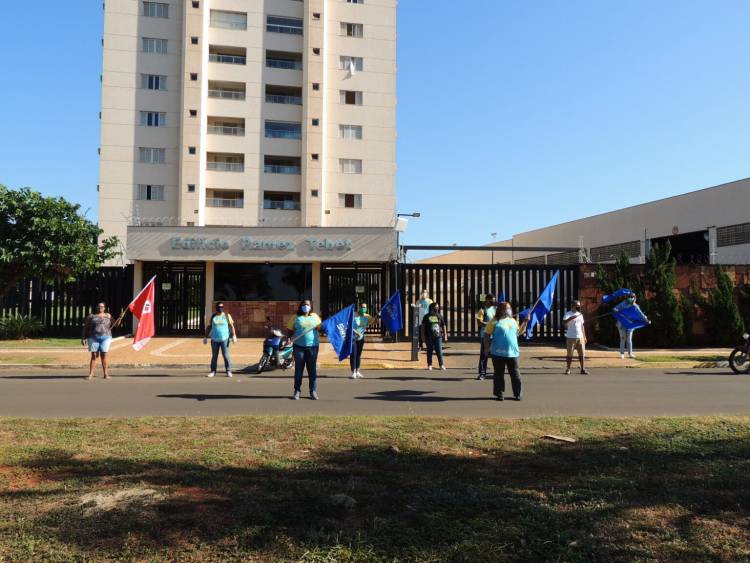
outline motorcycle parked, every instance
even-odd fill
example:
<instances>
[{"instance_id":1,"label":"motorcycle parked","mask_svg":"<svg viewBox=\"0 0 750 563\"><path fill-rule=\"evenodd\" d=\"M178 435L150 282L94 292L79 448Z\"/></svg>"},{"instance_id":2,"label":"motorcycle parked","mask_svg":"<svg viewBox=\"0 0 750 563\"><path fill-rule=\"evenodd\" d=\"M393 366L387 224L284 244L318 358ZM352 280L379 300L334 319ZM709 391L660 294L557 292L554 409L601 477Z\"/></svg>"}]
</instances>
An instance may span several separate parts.
<instances>
[{"instance_id":1,"label":"motorcycle parked","mask_svg":"<svg viewBox=\"0 0 750 563\"><path fill-rule=\"evenodd\" d=\"M269 334L265 339L263 345L263 353L258 363L257 371L258 375L271 366L277 367L285 370L292 366L294 361L293 356L293 346L290 340L284 336L280 329L273 327L270 323L270 318L268 318L269 324L267 327L269 330Z\"/></svg>"},{"instance_id":2,"label":"motorcycle parked","mask_svg":"<svg viewBox=\"0 0 750 563\"><path fill-rule=\"evenodd\" d=\"M734 349L731 353L729 359L729 365L733 372L737 374L745 374L750 373L750 334L746 333L742 335L744 342Z\"/></svg>"}]
</instances>

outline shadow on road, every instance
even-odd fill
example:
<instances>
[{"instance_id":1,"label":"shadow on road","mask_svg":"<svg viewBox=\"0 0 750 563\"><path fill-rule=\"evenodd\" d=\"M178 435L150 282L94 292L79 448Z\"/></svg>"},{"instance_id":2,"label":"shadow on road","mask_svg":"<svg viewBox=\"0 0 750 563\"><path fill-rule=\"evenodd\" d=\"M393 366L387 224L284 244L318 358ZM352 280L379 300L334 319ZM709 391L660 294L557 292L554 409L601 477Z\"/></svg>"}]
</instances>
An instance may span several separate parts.
<instances>
[{"instance_id":1,"label":"shadow on road","mask_svg":"<svg viewBox=\"0 0 750 563\"><path fill-rule=\"evenodd\" d=\"M198 401L215 400L245 400L268 399L289 399L289 395L283 396L249 396L251 395L219 394L163 394L161 395L157 395L158 398L173 398L194 400Z\"/></svg>"},{"instance_id":2,"label":"shadow on road","mask_svg":"<svg viewBox=\"0 0 750 563\"><path fill-rule=\"evenodd\" d=\"M459 401L482 401L495 400L493 396L483 397L456 397L436 396L432 395L433 391L401 390L394 390L392 391L386 391L376 392L366 396L354 397L358 400L400 401L409 402L436 402Z\"/></svg>"}]
</instances>

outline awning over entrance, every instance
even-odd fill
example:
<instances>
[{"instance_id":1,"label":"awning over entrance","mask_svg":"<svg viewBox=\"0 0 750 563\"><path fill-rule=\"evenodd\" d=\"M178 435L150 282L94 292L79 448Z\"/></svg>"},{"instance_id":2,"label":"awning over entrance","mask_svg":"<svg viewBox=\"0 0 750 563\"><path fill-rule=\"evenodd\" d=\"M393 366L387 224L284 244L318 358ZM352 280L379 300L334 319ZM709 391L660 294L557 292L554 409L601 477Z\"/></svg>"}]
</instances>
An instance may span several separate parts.
<instances>
[{"instance_id":1,"label":"awning over entrance","mask_svg":"<svg viewBox=\"0 0 750 563\"><path fill-rule=\"evenodd\" d=\"M258 261L291 262L388 262L396 259L396 231L392 228L269 228L215 227L128 227L127 238L127 256L128 260L151 261L208 261L237 262Z\"/></svg>"}]
</instances>

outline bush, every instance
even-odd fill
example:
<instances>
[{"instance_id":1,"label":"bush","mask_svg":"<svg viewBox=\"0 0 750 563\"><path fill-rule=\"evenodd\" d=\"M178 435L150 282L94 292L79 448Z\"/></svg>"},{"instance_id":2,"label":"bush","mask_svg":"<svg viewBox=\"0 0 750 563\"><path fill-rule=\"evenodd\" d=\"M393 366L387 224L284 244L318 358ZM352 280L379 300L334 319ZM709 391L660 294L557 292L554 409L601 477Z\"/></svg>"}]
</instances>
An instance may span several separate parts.
<instances>
[{"instance_id":1,"label":"bush","mask_svg":"<svg viewBox=\"0 0 750 563\"><path fill-rule=\"evenodd\" d=\"M20 340L42 332L44 328L43 323L36 318L29 315L24 315L16 314L16 315L0 318L0 337L7 339L16 339Z\"/></svg>"},{"instance_id":2,"label":"bush","mask_svg":"<svg viewBox=\"0 0 750 563\"><path fill-rule=\"evenodd\" d=\"M717 286L709 292L708 298L704 301L703 306L708 314L713 339L715 344L725 346L733 346L739 339L744 330L744 323L735 299L735 289L732 280L724 269L717 267Z\"/></svg>"},{"instance_id":3,"label":"bush","mask_svg":"<svg viewBox=\"0 0 750 563\"><path fill-rule=\"evenodd\" d=\"M671 255L671 244L667 241L665 245L654 244L647 258L644 275L647 288L651 293L650 297L642 303L644 311L652 322L651 326L645 329L651 341L657 346L670 347L684 343L684 322L682 309L674 291L676 283L676 261Z\"/></svg>"}]
</instances>

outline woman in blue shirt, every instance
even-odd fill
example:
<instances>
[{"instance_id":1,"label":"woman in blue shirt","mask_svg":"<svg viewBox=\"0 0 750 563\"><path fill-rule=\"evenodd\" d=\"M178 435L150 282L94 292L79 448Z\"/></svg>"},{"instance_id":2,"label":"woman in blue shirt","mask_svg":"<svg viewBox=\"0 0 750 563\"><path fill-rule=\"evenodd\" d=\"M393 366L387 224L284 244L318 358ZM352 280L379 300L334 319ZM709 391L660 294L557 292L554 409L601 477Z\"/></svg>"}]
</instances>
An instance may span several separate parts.
<instances>
[{"instance_id":1,"label":"woman in blue shirt","mask_svg":"<svg viewBox=\"0 0 750 563\"><path fill-rule=\"evenodd\" d=\"M312 312L311 302L307 299L301 302L296 315L288 323L288 335L293 339L293 353L295 364L294 389L293 400L300 400L302 382L305 368L307 368L309 381L310 397L313 401L318 399L317 388L317 360L319 348L319 333L322 322L318 315Z\"/></svg>"},{"instance_id":2,"label":"woman in blue shirt","mask_svg":"<svg viewBox=\"0 0 750 563\"><path fill-rule=\"evenodd\" d=\"M524 331L528 320L524 321L520 326L514 318L511 305L507 302L502 302L498 305L496 316L485 326L484 346L485 354L489 355L492 360L494 371L493 392L499 402L504 400L505 384L505 373L506 366L510 377L515 400L520 401L522 397L522 384L519 369L519 359L520 353L518 341L518 335Z\"/></svg>"},{"instance_id":3,"label":"woman in blue shirt","mask_svg":"<svg viewBox=\"0 0 750 563\"><path fill-rule=\"evenodd\" d=\"M361 303L358 308L357 312L354 317L354 326L355 340L352 352L350 356L350 366L352 370L351 378L355 379L363 377L360 371L361 362L361 358L365 342L365 334L371 320L371 318L368 314L368 307L366 303Z\"/></svg>"}]
</instances>

